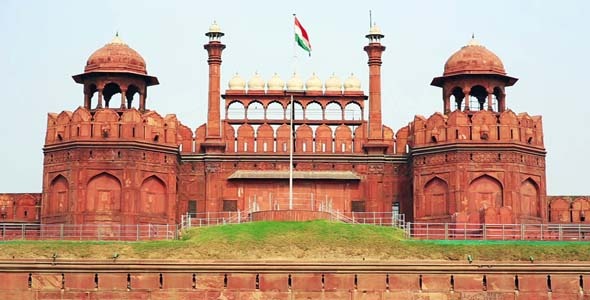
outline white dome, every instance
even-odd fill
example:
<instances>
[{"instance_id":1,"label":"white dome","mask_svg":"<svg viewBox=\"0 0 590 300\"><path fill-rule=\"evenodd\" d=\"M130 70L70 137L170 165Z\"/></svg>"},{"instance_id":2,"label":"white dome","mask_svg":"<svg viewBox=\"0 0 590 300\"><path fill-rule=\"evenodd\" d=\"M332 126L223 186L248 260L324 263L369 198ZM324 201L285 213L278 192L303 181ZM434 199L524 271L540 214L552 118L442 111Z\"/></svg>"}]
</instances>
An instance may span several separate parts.
<instances>
[{"instance_id":1,"label":"white dome","mask_svg":"<svg viewBox=\"0 0 590 300\"><path fill-rule=\"evenodd\" d=\"M276 72L267 83L268 90L274 90L272 91L280 90L284 90L285 83L284 82Z\"/></svg>"},{"instance_id":2,"label":"white dome","mask_svg":"<svg viewBox=\"0 0 590 300\"><path fill-rule=\"evenodd\" d=\"M304 89L303 87L304 87L303 81L300 79L296 73L294 73L287 83L287 90L292 91L300 91Z\"/></svg>"},{"instance_id":3,"label":"white dome","mask_svg":"<svg viewBox=\"0 0 590 300\"><path fill-rule=\"evenodd\" d=\"M344 91L361 91L361 83L359 79L354 76L355 75L351 73L351 75L345 80L344 85Z\"/></svg>"},{"instance_id":4,"label":"white dome","mask_svg":"<svg viewBox=\"0 0 590 300\"><path fill-rule=\"evenodd\" d=\"M253 76L248 82L248 90L264 90L265 83L264 81L258 73L257 71Z\"/></svg>"},{"instance_id":5,"label":"white dome","mask_svg":"<svg viewBox=\"0 0 590 300\"><path fill-rule=\"evenodd\" d=\"M326 91L342 91L342 83L339 77L338 77L334 74L331 75L326 81L325 83Z\"/></svg>"},{"instance_id":6,"label":"white dome","mask_svg":"<svg viewBox=\"0 0 590 300\"><path fill-rule=\"evenodd\" d=\"M320 78L314 73L313 73L311 77L306 81L306 90L311 91L322 91L322 82Z\"/></svg>"},{"instance_id":7,"label":"white dome","mask_svg":"<svg viewBox=\"0 0 590 300\"><path fill-rule=\"evenodd\" d=\"M374 25L370 28L369 34L374 35L382 35L382 33L380 27L379 28L376 24L372 24Z\"/></svg>"},{"instance_id":8,"label":"white dome","mask_svg":"<svg viewBox=\"0 0 590 300\"><path fill-rule=\"evenodd\" d=\"M209 28L209 32L212 33L221 33L221 29L219 25L218 25L216 21L214 21Z\"/></svg>"},{"instance_id":9,"label":"white dome","mask_svg":"<svg viewBox=\"0 0 590 300\"><path fill-rule=\"evenodd\" d=\"M238 73L236 73L230 80L228 84L229 90L244 90L245 88L246 82L240 77Z\"/></svg>"}]
</instances>

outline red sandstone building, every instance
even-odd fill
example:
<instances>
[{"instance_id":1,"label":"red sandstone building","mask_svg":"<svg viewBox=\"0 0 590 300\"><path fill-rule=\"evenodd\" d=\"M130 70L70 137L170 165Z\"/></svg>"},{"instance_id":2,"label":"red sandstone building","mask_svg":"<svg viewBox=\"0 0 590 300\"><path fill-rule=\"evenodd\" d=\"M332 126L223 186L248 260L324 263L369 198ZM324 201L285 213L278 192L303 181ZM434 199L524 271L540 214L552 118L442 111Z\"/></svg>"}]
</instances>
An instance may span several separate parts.
<instances>
[{"instance_id":1,"label":"red sandstone building","mask_svg":"<svg viewBox=\"0 0 590 300\"><path fill-rule=\"evenodd\" d=\"M382 212L398 210L413 222L504 223L586 222L585 212L590 206L586 197L546 197L545 154L541 117L506 110L508 88L516 83L516 78L508 76L501 60L487 48L472 40L447 59L442 76L433 78L431 85L442 88L441 112L435 112L429 117L416 116L407 126L394 130L382 124L381 94L382 34L377 27L371 28L365 50L368 55L369 75L368 95L361 90L360 81L352 75L343 82L335 75L323 82L314 74L304 83L296 74L285 83L276 73L267 83L258 74L247 82L236 75L230 80L228 89L222 95L220 78L224 35L215 23L206 34L210 40L204 47L208 54L209 80L207 123L195 129L185 126L173 115L162 116L149 108L148 87L158 84L158 78L148 75L144 59L118 37L90 55L83 73L72 77L83 86L83 105L72 111L49 114L45 141L42 195L0 195L3 219L15 221L39 221L46 224L177 224L183 214L220 211L319 210ZM291 144L291 97L294 101L294 167L293 202L289 201L289 155Z\"/></svg>"}]
</instances>

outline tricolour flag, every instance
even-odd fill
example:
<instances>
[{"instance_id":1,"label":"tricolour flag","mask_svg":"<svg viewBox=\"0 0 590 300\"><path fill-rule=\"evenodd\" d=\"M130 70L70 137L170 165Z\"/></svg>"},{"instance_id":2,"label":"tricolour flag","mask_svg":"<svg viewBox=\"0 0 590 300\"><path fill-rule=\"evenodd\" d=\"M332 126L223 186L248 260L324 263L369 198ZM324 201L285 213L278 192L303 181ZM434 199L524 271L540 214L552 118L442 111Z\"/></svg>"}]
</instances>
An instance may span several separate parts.
<instances>
[{"instance_id":1,"label":"tricolour flag","mask_svg":"<svg viewBox=\"0 0 590 300\"><path fill-rule=\"evenodd\" d=\"M311 46L308 35L306 31L297 18L296 16L294 20L295 24L295 39L298 45L303 49L308 52L308 53L311 57Z\"/></svg>"}]
</instances>

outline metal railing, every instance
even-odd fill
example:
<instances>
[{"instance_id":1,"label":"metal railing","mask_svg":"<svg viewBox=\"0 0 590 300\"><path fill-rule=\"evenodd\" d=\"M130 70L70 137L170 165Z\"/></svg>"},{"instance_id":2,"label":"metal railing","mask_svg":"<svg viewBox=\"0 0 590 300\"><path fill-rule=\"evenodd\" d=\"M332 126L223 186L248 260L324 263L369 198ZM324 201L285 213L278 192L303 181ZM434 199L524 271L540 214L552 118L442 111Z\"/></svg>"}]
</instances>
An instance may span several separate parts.
<instances>
[{"instance_id":1,"label":"metal railing","mask_svg":"<svg viewBox=\"0 0 590 300\"><path fill-rule=\"evenodd\" d=\"M239 211L218 212L190 213L181 216L181 228L194 227L199 227L217 225L234 224L238 224L251 221L250 211Z\"/></svg>"},{"instance_id":2,"label":"metal railing","mask_svg":"<svg viewBox=\"0 0 590 300\"><path fill-rule=\"evenodd\" d=\"M28 223L0 223L0 240L14 240L18 239L29 240L83 240L106 241L128 241L151 240L162 240L177 239L179 226L175 224L135 224L131 225L109 224L50 224Z\"/></svg>"},{"instance_id":3,"label":"metal railing","mask_svg":"<svg viewBox=\"0 0 590 300\"><path fill-rule=\"evenodd\" d=\"M412 223L408 222L406 229L408 238L425 239L448 240L536 240L559 241L590 241L590 224L483 224L461 223Z\"/></svg>"},{"instance_id":4,"label":"metal railing","mask_svg":"<svg viewBox=\"0 0 590 300\"><path fill-rule=\"evenodd\" d=\"M354 224L365 224L396 227L400 228L405 229L405 215L391 212L346 212L332 211L333 219L347 223Z\"/></svg>"}]
</instances>

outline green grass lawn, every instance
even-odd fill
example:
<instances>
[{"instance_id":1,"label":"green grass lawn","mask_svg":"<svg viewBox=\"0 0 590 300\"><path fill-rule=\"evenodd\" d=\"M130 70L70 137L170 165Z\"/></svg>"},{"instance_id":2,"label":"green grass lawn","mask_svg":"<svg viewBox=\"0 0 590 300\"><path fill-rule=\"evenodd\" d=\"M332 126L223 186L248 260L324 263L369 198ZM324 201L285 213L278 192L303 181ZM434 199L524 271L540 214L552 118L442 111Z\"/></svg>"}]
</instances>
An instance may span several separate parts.
<instances>
[{"instance_id":1,"label":"green grass lawn","mask_svg":"<svg viewBox=\"0 0 590 300\"><path fill-rule=\"evenodd\" d=\"M354 225L325 221L311 221L309 222L258 222L198 228L193 228L182 233L182 240L134 242L86 242L64 241L12 241L0 242L0 259L49 258L56 252L59 258L108 259L115 253L119 253L119 259L183 259L200 260L223 259L256 260L309 260L313 261L342 260L360 261L365 260L439 260L464 261L469 254L476 260L528 261L531 256L537 261L590 261L590 242L484 241L435 241L407 240L400 229L367 225Z\"/></svg>"}]
</instances>

